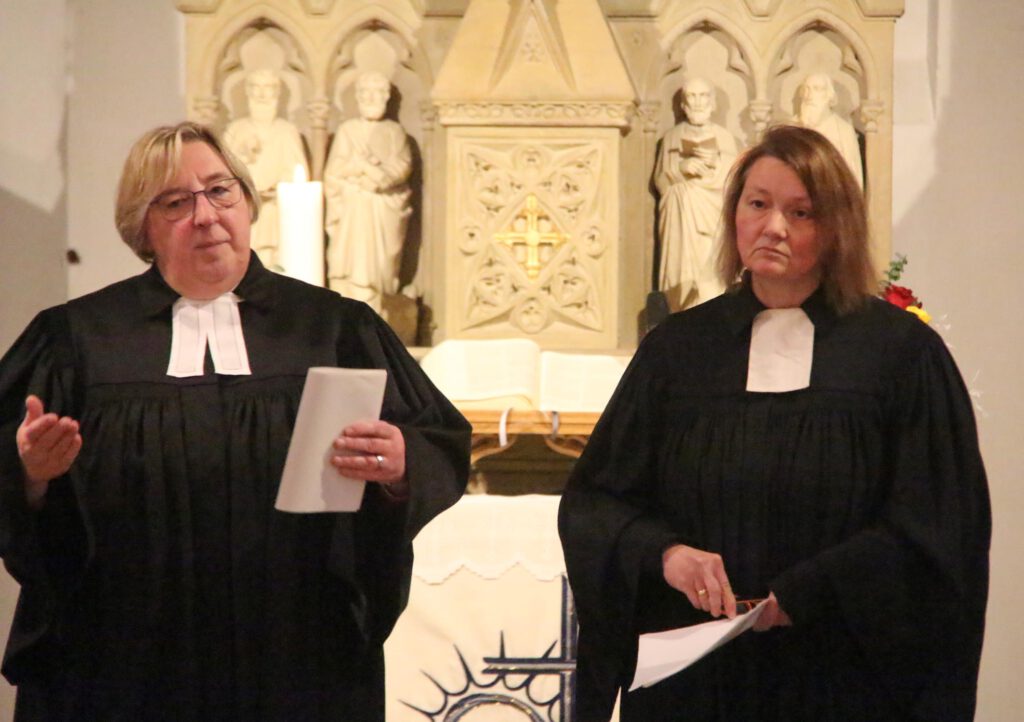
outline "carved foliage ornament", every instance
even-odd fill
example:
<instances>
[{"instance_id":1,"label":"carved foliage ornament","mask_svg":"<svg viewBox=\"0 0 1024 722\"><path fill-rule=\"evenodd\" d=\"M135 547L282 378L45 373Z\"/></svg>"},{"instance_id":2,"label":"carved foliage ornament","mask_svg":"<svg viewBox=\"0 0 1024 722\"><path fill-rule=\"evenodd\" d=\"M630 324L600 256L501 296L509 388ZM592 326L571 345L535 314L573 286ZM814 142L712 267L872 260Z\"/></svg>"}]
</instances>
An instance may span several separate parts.
<instances>
[{"instance_id":1,"label":"carved foliage ornament","mask_svg":"<svg viewBox=\"0 0 1024 722\"><path fill-rule=\"evenodd\" d=\"M594 260L606 251L597 200L603 152L597 144L585 142L555 146L529 142L499 149L475 144L467 146L463 155L464 194L460 201L464 219L459 228L461 252L470 266L464 319L466 328L506 321L527 333L538 333L558 319L578 328L601 330L602 320Z\"/></svg>"},{"instance_id":2,"label":"carved foliage ornament","mask_svg":"<svg viewBox=\"0 0 1024 722\"><path fill-rule=\"evenodd\" d=\"M505 123L519 125L535 123L544 125L601 126L628 127L635 112L634 104L597 102L517 102L511 103L489 102L455 102L438 104L438 118L443 125L492 125Z\"/></svg>"}]
</instances>

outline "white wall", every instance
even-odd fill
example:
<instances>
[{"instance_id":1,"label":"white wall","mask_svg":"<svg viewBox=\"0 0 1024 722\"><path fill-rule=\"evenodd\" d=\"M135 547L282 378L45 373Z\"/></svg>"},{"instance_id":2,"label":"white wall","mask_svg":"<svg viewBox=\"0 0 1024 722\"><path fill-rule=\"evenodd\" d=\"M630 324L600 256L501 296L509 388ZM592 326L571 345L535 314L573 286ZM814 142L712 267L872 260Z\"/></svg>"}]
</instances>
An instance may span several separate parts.
<instances>
[{"instance_id":1,"label":"white wall","mask_svg":"<svg viewBox=\"0 0 1024 722\"><path fill-rule=\"evenodd\" d=\"M0 4L0 92L0 227L0 288L4 291L0 321L0 348L5 348L39 308L62 301L66 296L66 272L62 266L66 231L65 210L65 30L63 0L41 0L35 4L26 1Z\"/></svg>"},{"instance_id":2,"label":"white wall","mask_svg":"<svg viewBox=\"0 0 1024 722\"><path fill-rule=\"evenodd\" d=\"M1019 621L1019 584L1024 575L1024 487L1019 481L1024 462L1024 388L1020 371L1024 346L1017 283L1024 268L1024 204L1020 174L1024 166L1024 97L1019 80L1024 58L1024 5L1017 0L907 0L907 14L897 25L897 46L919 42L919 33L928 38L928 72L909 72L905 65L896 76L896 101L920 97L920 83L929 82L933 114L918 101L895 130L894 249L911 259L903 280L918 293L931 313L944 317L949 327L944 333L968 385L979 394L979 429L992 495L994 529L991 559L992 577L977 719L993 722L1024 719L1024 694L1019 662L1024 656L1024 626Z\"/></svg>"},{"instance_id":3,"label":"white wall","mask_svg":"<svg viewBox=\"0 0 1024 722\"><path fill-rule=\"evenodd\" d=\"M1023 348L1015 281L1024 267L1024 205L1017 176L1024 166L1024 95L1017 80L1024 62L1024 4L1011 0L906 0L907 13L897 24L896 54L893 248L911 259L903 279L948 326L944 333L970 386L979 393L979 427L993 498L994 528L989 624L983 660L978 719L987 722L1024 718L1024 686L1020 682L1019 662L1024 655L1024 626L1015 621L1015 582L1024 577L1024 485L1016 483L1024 462L1021 407L1024 395L1018 369ZM181 21L170 0L143 3L135 0L1 0L0 41L6 71L0 89L5 102L0 117L0 283L5 295L0 316L0 349L5 349L32 315L43 306L95 289L140 267L116 236L112 219L114 186L129 143L147 128L183 117ZM72 82L64 109L59 100L63 69L43 61L66 43ZM14 602L13 583L0 580L0 627L5 630ZM51 89L47 99L8 79L11 66ZM65 245L78 250L83 262L65 272L61 266ZM11 719L11 690L0 687L0 720ZM39 117L28 124L10 108ZM60 189L55 200L46 190L49 183ZM63 194L62 169L66 167L67 193ZM35 18L46 17L45 31Z\"/></svg>"},{"instance_id":4,"label":"white wall","mask_svg":"<svg viewBox=\"0 0 1024 722\"><path fill-rule=\"evenodd\" d=\"M152 126L184 118L182 19L170 0L87 0L0 0L0 99L0 287L4 292L0 308L0 350L5 350L37 311L134 273L143 267L120 240L112 223L115 187L130 142ZM18 589L6 573L0 573L0 644L5 644L7 632ZM0 679L0 722L13 719L13 689ZM78 266L65 263L65 251L74 248L83 260Z\"/></svg>"},{"instance_id":5,"label":"white wall","mask_svg":"<svg viewBox=\"0 0 1024 722\"><path fill-rule=\"evenodd\" d=\"M170 0L135 2L128 0L93 0L69 3L72 19L71 66L73 82L68 105L68 247L77 250L82 262L68 268L68 292L72 298L139 271L144 267L120 240L112 223L116 184L129 147L140 134L155 126L184 119L183 19Z\"/></svg>"}]
</instances>

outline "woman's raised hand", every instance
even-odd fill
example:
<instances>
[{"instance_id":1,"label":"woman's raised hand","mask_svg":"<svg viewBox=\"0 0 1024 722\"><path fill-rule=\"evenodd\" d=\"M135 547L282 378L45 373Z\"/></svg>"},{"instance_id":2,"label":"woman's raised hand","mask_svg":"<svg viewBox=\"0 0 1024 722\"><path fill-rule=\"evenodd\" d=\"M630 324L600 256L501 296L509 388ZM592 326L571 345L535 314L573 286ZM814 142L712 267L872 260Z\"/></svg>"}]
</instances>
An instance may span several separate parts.
<instances>
[{"instance_id":1,"label":"woman's raised hand","mask_svg":"<svg viewBox=\"0 0 1024 722\"><path fill-rule=\"evenodd\" d=\"M26 414L16 433L17 448L25 473L27 498L31 506L39 506L51 480L64 474L68 471L81 449L82 443L78 421L67 416L61 417L53 413L45 413L42 401L36 395L29 395L26 400Z\"/></svg>"}]
</instances>

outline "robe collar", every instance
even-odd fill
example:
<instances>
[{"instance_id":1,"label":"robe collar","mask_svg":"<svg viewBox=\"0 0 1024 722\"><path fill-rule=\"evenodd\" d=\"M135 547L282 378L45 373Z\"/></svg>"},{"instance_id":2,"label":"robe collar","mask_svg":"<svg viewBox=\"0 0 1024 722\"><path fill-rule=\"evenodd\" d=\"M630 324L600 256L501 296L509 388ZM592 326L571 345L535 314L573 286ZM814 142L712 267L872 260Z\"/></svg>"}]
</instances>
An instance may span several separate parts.
<instances>
[{"instance_id":1,"label":"robe collar","mask_svg":"<svg viewBox=\"0 0 1024 722\"><path fill-rule=\"evenodd\" d=\"M273 282L273 274L264 267L255 252L251 252L247 271L234 291L242 300L256 307L268 308L273 306L276 295ZM168 312L181 295L168 285L153 262L148 270L139 277L141 281L139 293L140 308L145 316L155 316Z\"/></svg>"},{"instance_id":2,"label":"robe collar","mask_svg":"<svg viewBox=\"0 0 1024 722\"><path fill-rule=\"evenodd\" d=\"M739 286L726 292L731 301L726 308L726 325L734 335L749 334L755 317L767 308L753 292L749 274L745 272ZM814 325L816 335L823 335L836 323L837 315L828 304L824 288L820 285L800 306Z\"/></svg>"}]
</instances>

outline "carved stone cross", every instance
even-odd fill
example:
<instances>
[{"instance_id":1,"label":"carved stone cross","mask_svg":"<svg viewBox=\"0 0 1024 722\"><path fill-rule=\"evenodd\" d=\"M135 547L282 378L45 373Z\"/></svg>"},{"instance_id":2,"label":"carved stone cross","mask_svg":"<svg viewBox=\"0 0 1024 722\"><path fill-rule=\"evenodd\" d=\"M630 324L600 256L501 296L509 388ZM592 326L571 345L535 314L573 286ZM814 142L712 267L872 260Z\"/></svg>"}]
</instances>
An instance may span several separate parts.
<instances>
[{"instance_id":1,"label":"carved stone cross","mask_svg":"<svg viewBox=\"0 0 1024 722\"><path fill-rule=\"evenodd\" d=\"M495 234L495 240L508 246L515 252L518 248L525 248L527 252L525 266L527 274L530 279L536 278L541 270L540 250L543 246L552 249L566 242L569 236L557 231L549 215L540 208L536 195L531 193L527 196L525 205L512 221L511 230Z\"/></svg>"}]
</instances>

